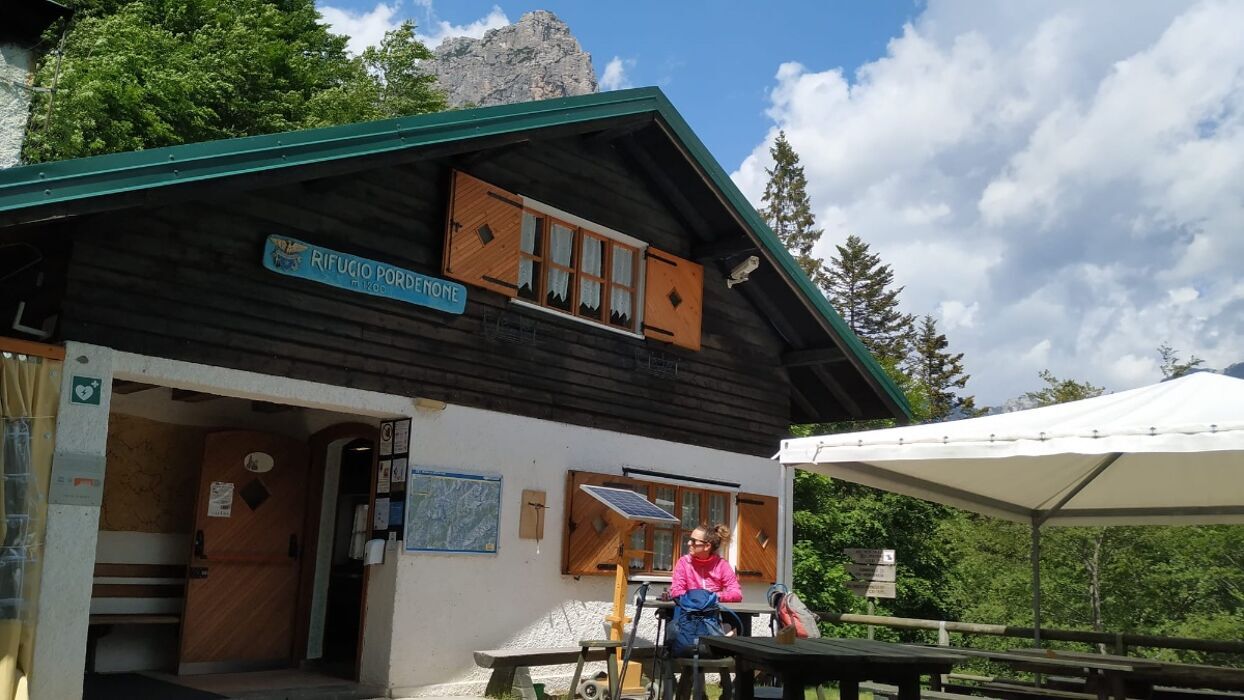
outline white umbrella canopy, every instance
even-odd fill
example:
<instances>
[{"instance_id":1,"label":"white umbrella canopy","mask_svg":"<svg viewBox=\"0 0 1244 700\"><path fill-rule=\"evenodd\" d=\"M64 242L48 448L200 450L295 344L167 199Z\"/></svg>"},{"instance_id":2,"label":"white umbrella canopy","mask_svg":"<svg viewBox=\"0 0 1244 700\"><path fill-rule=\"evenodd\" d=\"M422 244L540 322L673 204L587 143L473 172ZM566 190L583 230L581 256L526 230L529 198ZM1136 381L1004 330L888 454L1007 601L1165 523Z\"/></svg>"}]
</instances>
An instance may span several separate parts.
<instances>
[{"instance_id":1,"label":"white umbrella canopy","mask_svg":"<svg viewBox=\"0 0 1244 700\"><path fill-rule=\"evenodd\" d=\"M1244 523L1244 380L1204 372L1153 385L1075 402L960 421L784 440L779 457L782 464L1018 522L1054 525L1216 524Z\"/></svg>"}]
</instances>

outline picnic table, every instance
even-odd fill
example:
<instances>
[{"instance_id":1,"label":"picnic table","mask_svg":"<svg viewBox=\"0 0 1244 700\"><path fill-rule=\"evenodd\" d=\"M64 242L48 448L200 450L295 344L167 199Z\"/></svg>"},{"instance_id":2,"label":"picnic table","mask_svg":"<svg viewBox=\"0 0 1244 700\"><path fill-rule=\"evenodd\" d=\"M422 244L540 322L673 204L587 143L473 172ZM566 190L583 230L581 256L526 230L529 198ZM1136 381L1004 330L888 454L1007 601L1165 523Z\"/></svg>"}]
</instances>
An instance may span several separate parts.
<instances>
[{"instance_id":1,"label":"picnic table","mask_svg":"<svg viewBox=\"0 0 1244 700\"><path fill-rule=\"evenodd\" d=\"M1003 652L956 648L955 652L967 656L983 658L1008 665L1016 670L1038 673L1078 673L1086 678L1085 690L1103 700L1107 698L1149 697L1156 686L1176 686L1222 690L1244 690L1244 670L1210 666L1170 662L1127 656L1044 649L1015 649Z\"/></svg>"},{"instance_id":2,"label":"picnic table","mask_svg":"<svg viewBox=\"0 0 1244 700\"><path fill-rule=\"evenodd\" d=\"M1221 690L1244 690L1244 669L1240 669L1165 661L1135 657L1084 652L1042 649L1020 649L1013 652L1023 657L1037 659L1039 664L1054 661L1078 663L1089 669L1101 669L1114 666L1126 666L1126 670L1103 671L1100 675L1108 680L1110 692L1117 698L1123 698L1125 694L1134 697L1147 697L1156 686L1175 686L1189 688ZM1098 696L1104 698L1104 689L1099 682L1096 688Z\"/></svg>"},{"instance_id":3,"label":"picnic table","mask_svg":"<svg viewBox=\"0 0 1244 700\"><path fill-rule=\"evenodd\" d=\"M831 638L797 639L791 644L781 644L769 637L711 637L701 637L701 642L717 654L733 656L737 671L736 690L738 700L754 700L754 670L762 670L774 674L782 682L783 700L803 700L805 688L833 681L840 682L840 700L858 700L859 681L880 681L898 686L898 700L919 700L921 676L927 675L939 677L965 658L950 651L933 648L901 645L862 639L835 639Z\"/></svg>"}]
</instances>

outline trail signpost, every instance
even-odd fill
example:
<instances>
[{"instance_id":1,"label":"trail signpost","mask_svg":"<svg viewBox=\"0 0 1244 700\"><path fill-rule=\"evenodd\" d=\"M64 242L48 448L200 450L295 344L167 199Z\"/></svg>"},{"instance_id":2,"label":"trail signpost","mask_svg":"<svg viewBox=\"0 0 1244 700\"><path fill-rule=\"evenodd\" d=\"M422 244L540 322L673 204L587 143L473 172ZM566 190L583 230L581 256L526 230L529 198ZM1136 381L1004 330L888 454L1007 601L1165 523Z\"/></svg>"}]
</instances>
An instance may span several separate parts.
<instances>
[{"instance_id":1,"label":"trail signpost","mask_svg":"<svg viewBox=\"0 0 1244 700\"><path fill-rule=\"evenodd\" d=\"M896 558L894 549L846 548L843 554L852 562L845 567L854 580L847 582L848 589L857 596L865 597L868 602L868 615L874 614L875 599L881 598L896 599ZM873 639L873 628L870 624L868 631L868 638Z\"/></svg>"}]
</instances>

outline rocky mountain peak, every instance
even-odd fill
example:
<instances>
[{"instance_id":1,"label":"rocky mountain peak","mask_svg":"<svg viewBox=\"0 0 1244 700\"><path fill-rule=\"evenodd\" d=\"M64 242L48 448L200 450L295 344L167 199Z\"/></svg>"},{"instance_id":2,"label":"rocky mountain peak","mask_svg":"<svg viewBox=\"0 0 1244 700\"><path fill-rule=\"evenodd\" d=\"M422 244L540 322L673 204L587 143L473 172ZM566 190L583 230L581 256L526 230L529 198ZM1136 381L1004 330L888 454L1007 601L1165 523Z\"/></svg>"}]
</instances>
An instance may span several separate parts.
<instances>
[{"instance_id":1,"label":"rocky mountain peak","mask_svg":"<svg viewBox=\"0 0 1244 700\"><path fill-rule=\"evenodd\" d=\"M592 93L598 90L590 55L582 49L567 25L551 12L539 10L525 14L514 24L488 31L481 39L462 37L447 39L434 50L434 58L427 62L426 69L437 77L440 86L446 93L450 107L486 106Z\"/></svg>"}]
</instances>

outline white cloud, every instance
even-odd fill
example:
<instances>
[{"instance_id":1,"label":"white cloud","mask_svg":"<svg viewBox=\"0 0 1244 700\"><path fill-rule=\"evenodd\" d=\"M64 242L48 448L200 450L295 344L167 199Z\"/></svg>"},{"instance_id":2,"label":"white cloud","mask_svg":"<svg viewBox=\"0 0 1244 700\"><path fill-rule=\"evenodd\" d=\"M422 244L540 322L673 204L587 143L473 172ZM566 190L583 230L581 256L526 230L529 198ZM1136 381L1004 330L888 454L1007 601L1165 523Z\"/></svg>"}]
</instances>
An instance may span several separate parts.
<instances>
[{"instance_id":1,"label":"white cloud","mask_svg":"<svg viewBox=\"0 0 1244 700\"><path fill-rule=\"evenodd\" d=\"M636 61L632 59L625 59L615 56L608 62L600 79L599 83L601 91L607 91L634 87L626 72L635 66Z\"/></svg>"},{"instance_id":2,"label":"white cloud","mask_svg":"<svg viewBox=\"0 0 1244 700\"><path fill-rule=\"evenodd\" d=\"M428 18L426 23L421 22L417 32L420 39L431 48L437 48L445 39L460 37L467 37L477 39L482 38L487 31L511 24L506 14L499 7L494 5L486 16L465 24L455 25L447 21L436 19L431 0L425 0L423 4L427 9Z\"/></svg>"},{"instance_id":3,"label":"white cloud","mask_svg":"<svg viewBox=\"0 0 1244 700\"><path fill-rule=\"evenodd\" d=\"M430 48L435 48L446 39L462 36L480 39L486 31L505 26L511 23L505 13L494 5L486 16L459 26L439 19L436 14L433 0L412 0L412 5L422 9L422 17L408 17L399 12L402 3L398 0L391 4L379 2L370 11L352 11L321 3L318 9L333 33L347 35L350 39L347 49L356 55L367 47L378 44L386 32L396 28L407 19L416 20L416 37Z\"/></svg>"},{"instance_id":4,"label":"white cloud","mask_svg":"<svg viewBox=\"0 0 1244 700\"><path fill-rule=\"evenodd\" d=\"M950 332L960 328L971 328L975 326L975 318L981 306L977 302L967 305L958 300L948 300L939 303L939 314L941 318L941 330Z\"/></svg>"},{"instance_id":5,"label":"white cloud","mask_svg":"<svg viewBox=\"0 0 1244 700\"><path fill-rule=\"evenodd\" d=\"M354 12L330 6L320 6L320 13L333 33L349 36L348 50L357 55L369 46L377 44L383 39L385 33L400 25L401 20L396 17L398 6L379 2L372 10L364 12Z\"/></svg>"},{"instance_id":6,"label":"white cloud","mask_svg":"<svg viewBox=\"0 0 1244 700\"><path fill-rule=\"evenodd\" d=\"M930 0L923 13L891 40L884 56L853 71L788 63L777 68L768 112L775 125L732 176L753 202L760 199L773 138L783 129L802 160L824 239L816 252L827 258L847 233L857 233L894 268L907 312L937 314L955 352L964 352L972 390L982 403L995 404L1038 387L1037 370L1121 389L1159 379L1155 348L1164 341L1217 367L1244 359L1244 286L1235 282L1244 244L1237 227L1244 218L1244 82L1243 3L1211 0L1194 4L1139 0L1125 14L1107 3L1056 2L995 6L957 0Z\"/></svg>"}]
</instances>

